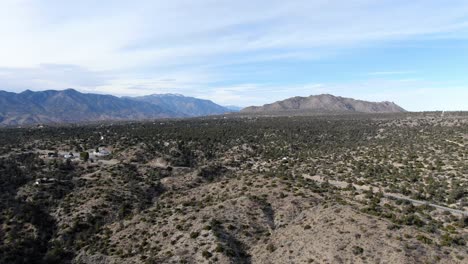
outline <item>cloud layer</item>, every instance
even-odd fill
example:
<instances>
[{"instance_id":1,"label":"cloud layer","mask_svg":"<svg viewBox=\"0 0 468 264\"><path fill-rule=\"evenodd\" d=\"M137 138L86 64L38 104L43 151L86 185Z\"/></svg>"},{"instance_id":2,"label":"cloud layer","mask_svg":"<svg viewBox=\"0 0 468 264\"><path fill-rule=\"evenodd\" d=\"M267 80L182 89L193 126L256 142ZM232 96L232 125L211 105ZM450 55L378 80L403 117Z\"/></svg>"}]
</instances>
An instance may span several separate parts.
<instances>
[{"instance_id":1,"label":"cloud layer","mask_svg":"<svg viewBox=\"0 0 468 264\"><path fill-rule=\"evenodd\" d=\"M200 96L224 103L245 105L269 102L262 91L267 91L273 99L277 95L286 96L285 89L289 89L289 97L315 91L306 87L318 84L331 87L362 82L378 77L412 75L413 69L392 69L382 68L371 71L361 80L324 80L303 77L302 83L287 78L295 68L284 66L292 62L307 67L314 63L324 63L344 57L355 56L356 51L376 47L397 41L439 41L443 39L465 40L468 35L468 3L464 1L373 1L367 0L345 1L274 1L258 0L254 2L245 0L231 1L208 0L198 1L179 0L169 1L112 1L4 0L0 5L0 89L16 91L26 89L58 89L72 87L85 91L129 95L169 92ZM269 77L284 69L284 79L270 82Z\"/></svg>"}]
</instances>

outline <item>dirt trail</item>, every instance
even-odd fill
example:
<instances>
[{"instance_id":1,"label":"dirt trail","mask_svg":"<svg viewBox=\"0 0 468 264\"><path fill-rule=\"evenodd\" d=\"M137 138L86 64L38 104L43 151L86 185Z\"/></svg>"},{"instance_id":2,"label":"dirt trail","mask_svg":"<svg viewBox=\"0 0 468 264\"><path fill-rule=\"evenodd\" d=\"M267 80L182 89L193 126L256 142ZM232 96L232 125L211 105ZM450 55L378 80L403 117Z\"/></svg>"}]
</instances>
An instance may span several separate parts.
<instances>
[{"instance_id":1,"label":"dirt trail","mask_svg":"<svg viewBox=\"0 0 468 264\"><path fill-rule=\"evenodd\" d=\"M447 139L444 141L455 144L461 147L465 147L465 145L454 141L448 140Z\"/></svg>"},{"instance_id":2,"label":"dirt trail","mask_svg":"<svg viewBox=\"0 0 468 264\"><path fill-rule=\"evenodd\" d=\"M431 203L427 201L416 200L400 194L395 193L391 193L383 192L384 197L395 199L404 200L408 201L414 204L423 205L428 205L437 209L447 211L456 214L468 216L468 211L459 210ZM304 178L310 179L321 183L327 181L323 176L317 175L311 176L306 174L302 174ZM341 188L345 188L349 185L347 182L341 181L332 180L328 180L328 183L336 187ZM371 189L371 186L353 184L353 187L358 190L367 191ZM372 189L374 193L380 192L378 188L374 187Z\"/></svg>"}]
</instances>

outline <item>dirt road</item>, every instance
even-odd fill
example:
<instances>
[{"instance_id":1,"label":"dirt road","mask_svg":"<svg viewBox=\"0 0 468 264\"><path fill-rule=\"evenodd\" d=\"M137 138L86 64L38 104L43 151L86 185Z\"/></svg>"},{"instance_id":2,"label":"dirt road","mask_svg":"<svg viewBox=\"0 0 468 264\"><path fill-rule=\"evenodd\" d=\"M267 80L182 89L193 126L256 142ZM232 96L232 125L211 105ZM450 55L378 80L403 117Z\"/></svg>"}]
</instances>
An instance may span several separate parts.
<instances>
[{"instance_id":1,"label":"dirt road","mask_svg":"<svg viewBox=\"0 0 468 264\"><path fill-rule=\"evenodd\" d=\"M454 214L468 216L468 211L465 211L442 206L425 201L416 200L400 194L392 193L388 193L384 192L383 195L388 198L393 199L405 200L414 204L423 205L427 205L435 208L441 210L450 212ZM328 183L336 187L341 188L345 188L349 185L347 182L332 180L328 180ZM326 181L324 177L319 175L311 176L306 174L302 174L304 178L310 179L320 183ZM364 190L368 191L372 188L370 186L352 184L358 190ZM373 192L379 192L378 188L373 188Z\"/></svg>"}]
</instances>

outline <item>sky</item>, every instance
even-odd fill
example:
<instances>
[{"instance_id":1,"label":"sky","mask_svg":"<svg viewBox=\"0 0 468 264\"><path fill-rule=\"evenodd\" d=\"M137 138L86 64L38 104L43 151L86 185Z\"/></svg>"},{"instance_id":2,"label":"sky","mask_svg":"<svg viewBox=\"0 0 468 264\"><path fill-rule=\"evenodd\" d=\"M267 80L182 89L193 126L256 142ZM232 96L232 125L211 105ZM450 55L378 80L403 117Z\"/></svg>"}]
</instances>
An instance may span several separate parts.
<instances>
[{"instance_id":1,"label":"sky","mask_svg":"<svg viewBox=\"0 0 468 264\"><path fill-rule=\"evenodd\" d=\"M81 92L133 96L161 93L175 93L209 99L219 104L240 106L259 105L295 96L306 96L327 93L335 95L373 101L392 101L411 111L450 110L468 110L468 0L446 0L296 0L292 1L260 0L177 0L105 1L86 0L74 1L52 0L0 0L0 90L13 91L59 89L75 88Z\"/></svg>"}]
</instances>

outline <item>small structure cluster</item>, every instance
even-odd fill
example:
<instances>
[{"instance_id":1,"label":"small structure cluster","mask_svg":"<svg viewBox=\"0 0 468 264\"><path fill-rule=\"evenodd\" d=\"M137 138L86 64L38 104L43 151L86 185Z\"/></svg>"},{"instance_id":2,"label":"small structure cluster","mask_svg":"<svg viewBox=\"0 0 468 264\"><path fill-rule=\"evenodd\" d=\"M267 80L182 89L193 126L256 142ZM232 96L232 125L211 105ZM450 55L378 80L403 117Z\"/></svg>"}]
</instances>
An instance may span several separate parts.
<instances>
[{"instance_id":1,"label":"small structure cluster","mask_svg":"<svg viewBox=\"0 0 468 264\"><path fill-rule=\"evenodd\" d=\"M109 150L104 147L98 147L93 153L94 156L97 157L102 157L110 155L112 153Z\"/></svg>"}]
</instances>

